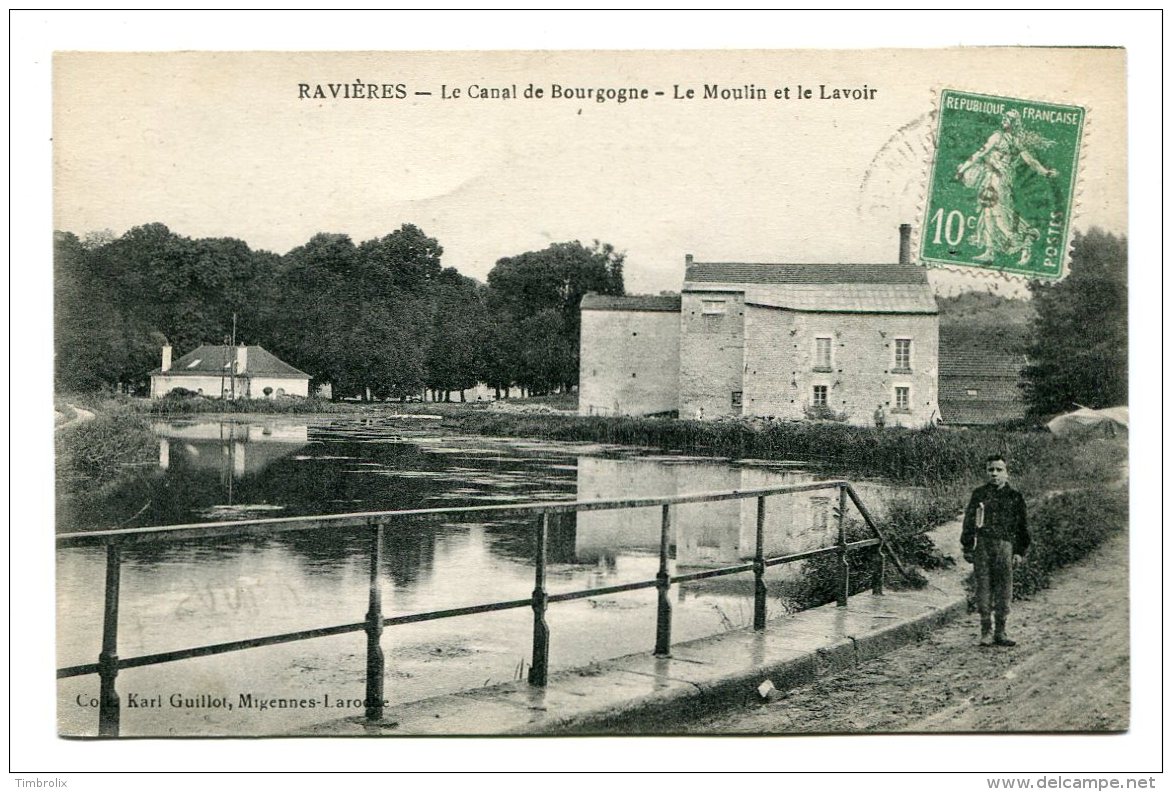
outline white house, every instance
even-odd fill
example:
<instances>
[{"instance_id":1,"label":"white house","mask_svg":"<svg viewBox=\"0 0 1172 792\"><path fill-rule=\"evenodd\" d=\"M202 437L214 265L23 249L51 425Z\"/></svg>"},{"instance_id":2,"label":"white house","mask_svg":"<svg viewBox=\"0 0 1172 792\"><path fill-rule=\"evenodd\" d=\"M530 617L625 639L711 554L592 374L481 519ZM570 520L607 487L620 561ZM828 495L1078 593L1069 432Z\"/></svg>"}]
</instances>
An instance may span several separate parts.
<instances>
[{"instance_id":1,"label":"white house","mask_svg":"<svg viewBox=\"0 0 1172 792\"><path fill-rule=\"evenodd\" d=\"M162 348L161 367L151 372L151 398L160 398L179 387L214 398L272 398L284 396L306 397L308 393L309 375L282 361L260 346L202 345L172 362L172 347L167 345Z\"/></svg>"}]
</instances>

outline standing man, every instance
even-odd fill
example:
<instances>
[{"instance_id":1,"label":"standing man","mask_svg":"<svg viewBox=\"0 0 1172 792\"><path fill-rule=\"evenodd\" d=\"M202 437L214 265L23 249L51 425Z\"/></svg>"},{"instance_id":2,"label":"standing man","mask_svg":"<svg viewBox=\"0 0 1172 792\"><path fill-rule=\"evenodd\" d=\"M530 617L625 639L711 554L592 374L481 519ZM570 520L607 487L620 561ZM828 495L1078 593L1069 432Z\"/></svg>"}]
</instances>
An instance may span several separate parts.
<instances>
[{"instance_id":1,"label":"standing man","mask_svg":"<svg viewBox=\"0 0 1172 792\"><path fill-rule=\"evenodd\" d=\"M1013 567L1028 550L1030 539L1023 496L1009 485L1007 462L1001 454L988 456L986 463L988 483L974 490L965 513L961 541L964 559L974 565L977 603L981 621L980 645L1013 646L1017 643L1007 637L1006 624L1013 587L1012 576Z\"/></svg>"}]
</instances>

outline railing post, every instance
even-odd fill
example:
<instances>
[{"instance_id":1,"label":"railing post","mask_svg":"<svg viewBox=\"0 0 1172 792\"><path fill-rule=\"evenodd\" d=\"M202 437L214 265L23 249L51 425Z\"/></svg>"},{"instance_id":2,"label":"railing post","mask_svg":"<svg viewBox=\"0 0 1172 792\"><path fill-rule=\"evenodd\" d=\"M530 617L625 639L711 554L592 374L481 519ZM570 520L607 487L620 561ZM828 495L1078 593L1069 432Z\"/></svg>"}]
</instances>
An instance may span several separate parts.
<instances>
[{"instance_id":1,"label":"railing post","mask_svg":"<svg viewBox=\"0 0 1172 792\"><path fill-rule=\"evenodd\" d=\"M118 672L117 640L120 580L120 546L112 543L106 548L106 574L102 646L98 661L100 681L99 716L99 737L118 737L120 728L120 699L116 690L116 679Z\"/></svg>"},{"instance_id":2,"label":"railing post","mask_svg":"<svg viewBox=\"0 0 1172 792\"><path fill-rule=\"evenodd\" d=\"M659 556L659 567L656 578L658 597L656 638L654 654L658 656L669 656L671 647L672 606L669 599L670 589L670 577L668 563L668 547L670 539L671 525L670 505L664 504L662 508Z\"/></svg>"},{"instance_id":3,"label":"railing post","mask_svg":"<svg viewBox=\"0 0 1172 792\"><path fill-rule=\"evenodd\" d=\"M883 545L876 546L876 556L873 569L872 578L872 593L876 595L884 595L885 560Z\"/></svg>"},{"instance_id":4,"label":"railing post","mask_svg":"<svg viewBox=\"0 0 1172 792\"><path fill-rule=\"evenodd\" d=\"M541 516L541 523L537 533L535 556L535 587L532 593L532 607L534 616L532 662L528 674L528 681L530 685L543 687L547 684L549 651L549 629L545 617L548 601L546 589L546 545L549 523L549 512L544 512Z\"/></svg>"},{"instance_id":5,"label":"railing post","mask_svg":"<svg viewBox=\"0 0 1172 792\"><path fill-rule=\"evenodd\" d=\"M371 525L369 606L366 617L367 652L366 675L365 716L368 721L377 721L383 718L385 659L381 643L381 637L383 630L380 577L383 526L380 522Z\"/></svg>"},{"instance_id":6,"label":"railing post","mask_svg":"<svg viewBox=\"0 0 1172 792\"><path fill-rule=\"evenodd\" d=\"M846 535L845 514L847 495L845 486L839 485L838 525L838 542L839 580L837 588L837 607L846 607L848 603L849 591L849 565Z\"/></svg>"},{"instance_id":7,"label":"railing post","mask_svg":"<svg viewBox=\"0 0 1172 792\"><path fill-rule=\"evenodd\" d=\"M756 536L755 554L753 563L754 581L754 630L760 631L765 629L766 617L766 601L767 591L764 579L765 572L764 555L764 531L766 508L766 499L763 495L757 498Z\"/></svg>"}]
</instances>

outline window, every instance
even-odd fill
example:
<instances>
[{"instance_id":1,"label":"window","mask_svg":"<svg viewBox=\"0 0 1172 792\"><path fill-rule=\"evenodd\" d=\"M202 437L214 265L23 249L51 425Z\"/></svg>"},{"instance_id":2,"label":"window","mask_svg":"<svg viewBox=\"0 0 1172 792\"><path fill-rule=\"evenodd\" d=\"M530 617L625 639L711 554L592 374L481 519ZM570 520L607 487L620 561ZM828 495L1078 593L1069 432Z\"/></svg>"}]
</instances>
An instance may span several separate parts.
<instances>
[{"instance_id":1,"label":"window","mask_svg":"<svg viewBox=\"0 0 1172 792\"><path fill-rule=\"evenodd\" d=\"M816 371L832 371L832 339L829 337L819 337L815 339L815 362L814 367Z\"/></svg>"},{"instance_id":2,"label":"window","mask_svg":"<svg viewBox=\"0 0 1172 792\"><path fill-rule=\"evenodd\" d=\"M898 411L902 411L906 412L910 410L910 387L906 386L895 386L895 402L894 409Z\"/></svg>"},{"instance_id":3,"label":"window","mask_svg":"<svg viewBox=\"0 0 1172 792\"><path fill-rule=\"evenodd\" d=\"M726 304L724 300L702 300L702 316L704 324L704 330L708 333L718 333L722 325L724 316L726 312Z\"/></svg>"},{"instance_id":4,"label":"window","mask_svg":"<svg viewBox=\"0 0 1172 792\"><path fill-rule=\"evenodd\" d=\"M976 389L968 388L970 389L966 389L966 395L970 396L974 396L978 395L979 391Z\"/></svg>"},{"instance_id":5,"label":"window","mask_svg":"<svg viewBox=\"0 0 1172 792\"><path fill-rule=\"evenodd\" d=\"M734 391L736 392L731 392L731 406L734 408L740 408L743 404L743 392L739 391Z\"/></svg>"},{"instance_id":6,"label":"window","mask_svg":"<svg viewBox=\"0 0 1172 792\"><path fill-rule=\"evenodd\" d=\"M895 360L894 367L896 371L911 371L911 362L912 340L905 338L897 338L895 341Z\"/></svg>"},{"instance_id":7,"label":"window","mask_svg":"<svg viewBox=\"0 0 1172 792\"><path fill-rule=\"evenodd\" d=\"M828 386L824 385L815 385L813 388L813 405L816 407L825 407L828 403Z\"/></svg>"}]
</instances>

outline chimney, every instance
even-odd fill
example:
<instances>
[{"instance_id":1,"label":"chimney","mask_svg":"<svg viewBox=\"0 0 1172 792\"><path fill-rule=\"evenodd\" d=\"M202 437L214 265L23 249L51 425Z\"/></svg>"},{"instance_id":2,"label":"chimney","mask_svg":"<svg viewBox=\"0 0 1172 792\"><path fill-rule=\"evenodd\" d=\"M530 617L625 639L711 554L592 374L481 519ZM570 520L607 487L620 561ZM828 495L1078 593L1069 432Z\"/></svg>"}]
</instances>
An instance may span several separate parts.
<instances>
[{"instance_id":1,"label":"chimney","mask_svg":"<svg viewBox=\"0 0 1172 792\"><path fill-rule=\"evenodd\" d=\"M685 255L685 263L687 267L693 264L693 256L690 252Z\"/></svg>"},{"instance_id":2,"label":"chimney","mask_svg":"<svg viewBox=\"0 0 1172 792\"><path fill-rule=\"evenodd\" d=\"M246 372L248 356L247 346L241 345L236 348L236 364L235 373L242 374Z\"/></svg>"},{"instance_id":3,"label":"chimney","mask_svg":"<svg viewBox=\"0 0 1172 792\"><path fill-rule=\"evenodd\" d=\"M899 263L903 264L907 264L911 263L911 224L904 223L899 225Z\"/></svg>"},{"instance_id":4,"label":"chimney","mask_svg":"<svg viewBox=\"0 0 1172 792\"><path fill-rule=\"evenodd\" d=\"M161 371L166 372L171 369L172 359L172 347L170 344L162 345Z\"/></svg>"}]
</instances>

